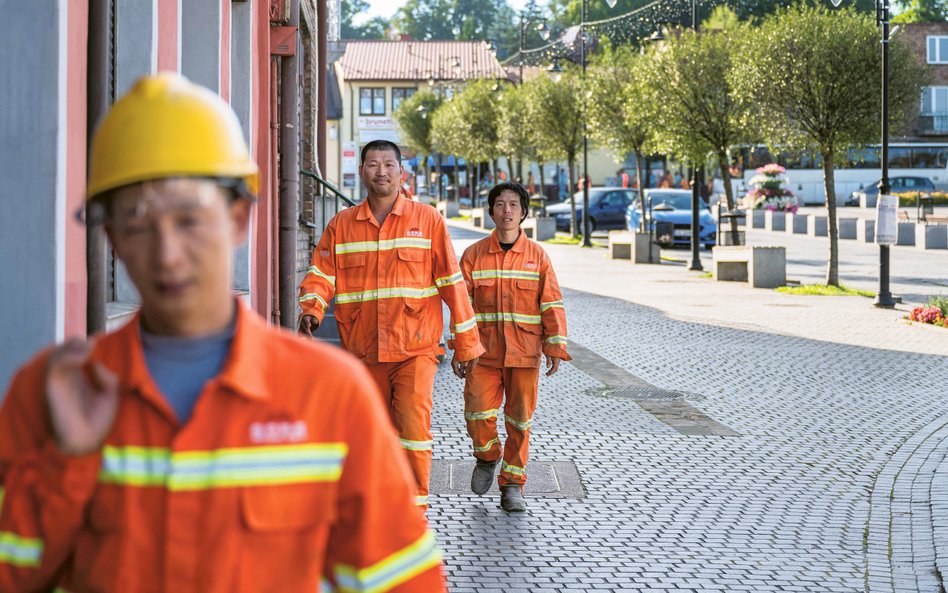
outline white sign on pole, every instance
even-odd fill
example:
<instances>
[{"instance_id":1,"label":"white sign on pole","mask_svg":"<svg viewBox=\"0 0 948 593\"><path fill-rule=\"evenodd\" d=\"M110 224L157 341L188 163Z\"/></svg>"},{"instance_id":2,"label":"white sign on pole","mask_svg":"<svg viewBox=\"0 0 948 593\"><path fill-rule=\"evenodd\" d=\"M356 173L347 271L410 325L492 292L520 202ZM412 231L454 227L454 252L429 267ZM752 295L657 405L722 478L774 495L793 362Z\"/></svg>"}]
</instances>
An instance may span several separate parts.
<instances>
[{"instance_id":1,"label":"white sign on pole","mask_svg":"<svg viewBox=\"0 0 948 593\"><path fill-rule=\"evenodd\" d=\"M897 213L899 202L898 196L888 195L880 195L877 202L875 242L880 245L893 245L897 243L898 236Z\"/></svg>"},{"instance_id":2,"label":"white sign on pole","mask_svg":"<svg viewBox=\"0 0 948 593\"><path fill-rule=\"evenodd\" d=\"M358 152L356 142L345 142L342 151L342 171L343 175L350 174L354 176L358 171Z\"/></svg>"}]
</instances>

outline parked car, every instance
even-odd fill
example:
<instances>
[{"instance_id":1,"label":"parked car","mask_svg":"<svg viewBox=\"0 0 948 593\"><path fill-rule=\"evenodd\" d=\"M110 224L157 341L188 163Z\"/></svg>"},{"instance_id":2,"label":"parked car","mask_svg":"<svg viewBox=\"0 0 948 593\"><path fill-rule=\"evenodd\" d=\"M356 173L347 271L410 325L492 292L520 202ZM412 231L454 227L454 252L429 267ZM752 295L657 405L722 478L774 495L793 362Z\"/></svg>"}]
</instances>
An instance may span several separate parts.
<instances>
[{"instance_id":1,"label":"parked car","mask_svg":"<svg viewBox=\"0 0 948 593\"><path fill-rule=\"evenodd\" d=\"M661 246L689 246L691 239L692 217L692 190L650 188L643 191L647 211L651 200L651 228L657 233L656 240ZM700 199L701 206L699 213L699 240L708 250L716 244L717 224L706 203ZM637 200L626 209L626 228L630 230L639 230L642 213Z\"/></svg>"},{"instance_id":2,"label":"parked car","mask_svg":"<svg viewBox=\"0 0 948 593\"><path fill-rule=\"evenodd\" d=\"M637 190L628 188L614 187L590 187L589 191L590 223L592 230L621 229L625 228L625 212L629 205L634 202L637 196ZM568 201L546 207L547 215L555 218L557 230L568 231L570 227L570 203ZM576 205L577 228L581 229L583 210L583 192L574 193Z\"/></svg>"},{"instance_id":3,"label":"parked car","mask_svg":"<svg viewBox=\"0 0 948 593\"><path fill-rule=\"evenodd\" d=\"M919 192L927 194L935 191L935 186L932 180L926 177L904 176L896 176L890 178L891 193ZM878 186L879 180L869 186L853 192L845 203L846 206L859 206L861 197L868 198L867 203L875 203L879 190Z\"/></svg>"}]
</instances>

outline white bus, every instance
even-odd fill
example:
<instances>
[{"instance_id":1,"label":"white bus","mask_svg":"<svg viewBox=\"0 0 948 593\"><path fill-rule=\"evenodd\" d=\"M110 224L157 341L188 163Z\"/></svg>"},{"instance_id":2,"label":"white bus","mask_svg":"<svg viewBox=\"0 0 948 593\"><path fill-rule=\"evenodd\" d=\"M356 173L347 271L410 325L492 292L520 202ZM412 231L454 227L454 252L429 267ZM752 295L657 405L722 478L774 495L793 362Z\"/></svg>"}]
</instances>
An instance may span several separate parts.
<instances>
[{"instance_id":1,"label":"white bus","mask_svg":"<svg viewBox=\"0 0 948 593\"><path fill-rule=\"evenodd\" d=\"M825 194L821 157L811 152L783 152L773 155L764 145L740 147L739 152L742 177L735 181L735 191L738 196L742 196L751 189L749 182L754 175L756 168L775 162L786 168L789 182L788 188L793 192L801 205L821 205L825 203ZM891 143L889 147L889 177L904 176L927 177L940 189L948 188L948 143ZM880 145L875 145L862 149L850 151L846 163L835 170L835 185L837 204L845 204L851 193L878 183L880 176Z\"/></svg>"}]
</instances>

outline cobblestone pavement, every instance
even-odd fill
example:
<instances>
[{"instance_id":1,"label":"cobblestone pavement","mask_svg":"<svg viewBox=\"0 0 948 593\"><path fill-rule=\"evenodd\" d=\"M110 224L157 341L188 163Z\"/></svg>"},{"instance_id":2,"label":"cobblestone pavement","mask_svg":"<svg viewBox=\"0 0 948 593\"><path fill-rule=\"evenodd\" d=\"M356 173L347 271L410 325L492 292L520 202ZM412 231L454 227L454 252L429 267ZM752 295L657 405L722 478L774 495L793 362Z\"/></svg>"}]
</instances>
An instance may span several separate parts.
<instances>
[{"instance_id":1,"label":"cobblestone pavement","mask_svg":"<svg viewBox=\"0 0 948 593\"><path fill-rule=\"evenodd\" d=\"M585 495L580 498L529 497L529 511L517 517L499 510L496 490L481 498L469 492L434 489L429 516L443 548L453 592L528 591L938 591L948 571L948 331L904 322L905 308L880 312L862 297L800 297L713 281L677 266L637 266L605 258L605 250L546 245L563 286L572 343L583 353L552 378L541 377L540 399L532 430L531 462L575 462ZM434 422L436 464L471 459L463 418L461 383L444 363L436 380ZM452 231L458 253L480 235L455 226ZM691 419L697 428L682 427L681 418Z\"/></svg>"}]
</instances>

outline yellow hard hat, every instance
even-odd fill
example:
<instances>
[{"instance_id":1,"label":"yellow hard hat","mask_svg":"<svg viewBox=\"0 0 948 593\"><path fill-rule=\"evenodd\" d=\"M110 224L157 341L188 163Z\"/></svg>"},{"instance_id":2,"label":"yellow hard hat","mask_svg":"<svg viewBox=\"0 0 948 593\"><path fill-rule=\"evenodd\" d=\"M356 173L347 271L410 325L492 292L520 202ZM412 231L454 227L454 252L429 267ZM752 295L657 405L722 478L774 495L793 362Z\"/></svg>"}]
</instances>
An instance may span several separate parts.
<instances>
[{"instance_id":1,"label":"yellow hard hat","mask_svg":"<svg viewBox=\"0 0 948 593\"><path fill-rule=\"evenodd\" d=\"M227 103L216 94L174 73L161 73L141 78L130 91L113 105L93 138L90 156L90 168L86 197L88 201L107 191L126 185L148 180L172 177L207 177L242 179L253 196L258 191L258 168L251 158L236 115Z\"/></svg>"}]
</instances>

